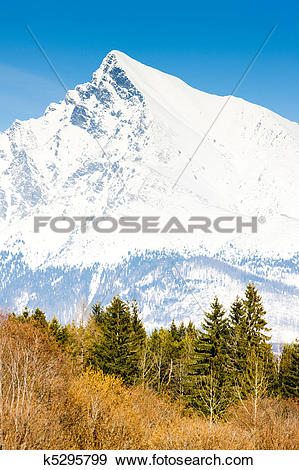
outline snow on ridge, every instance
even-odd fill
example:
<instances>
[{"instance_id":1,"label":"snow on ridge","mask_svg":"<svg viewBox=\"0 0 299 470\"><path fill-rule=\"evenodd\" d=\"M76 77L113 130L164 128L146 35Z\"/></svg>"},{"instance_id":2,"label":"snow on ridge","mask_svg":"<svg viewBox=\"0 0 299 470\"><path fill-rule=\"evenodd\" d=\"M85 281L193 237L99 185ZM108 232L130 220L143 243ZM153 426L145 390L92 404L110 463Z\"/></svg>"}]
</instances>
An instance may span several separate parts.
<instances>
[{"instance_id":1,"label":"snow on ridge","mask_svg":"<svg viewBox=\"0 0 299 470\"><path fill-rule=\"evenodd\" d=\"M211 279L219 277L218 289L227 290L233 269L238 269L232 295L241 287L244 278L259 276L260 287L266 291L274 276L279 283L279 289L267 297L269 305L285 304L282 321L279 312L273 314L272 323L290 330L295 321L288 321L286 312L297 305L297 294L291 290L299 285L296 262L298 251L299 224L298 220L299 136L298 126L270 111L237 98L232 98L174 190L173 184L216 115L226 98L198 91L176 78L142 64L119 51L110 51L90 81L77 86L59 103L51 103L42 117L25 121L16 121L0 138L0 207L2 264L8 280L3 279L0 302L17 302L15 298L6 294L18 286L19 298L37 299L49 282L65 318L67 305L61 300L65 289L58 290L65 280L60 277L65 273L70 291L78 284L76 303L84 292L88 300L100 291L105 271L113 284L110 269L129 266L134 256L152 252L146 279L154 279L158 273L168 280L169 266L163 261L158 267L159 253L167 253L170 263L179 256L197 257L197 262L205 255L209 260L222 259L229 273L223 286L220 266L213 266L213 277L201 285L193 281L193 294L203 293L206 300L213 291ZM204 234L197 232L194 236L169 234L99 237L98 233L54 235L45 230L33 235L33 215L65 215L154 215L187 217L197 215L215 217L222 215L264 216L267 222L259 227L258 234ZM142 263L138 263L121 285L122 292L128 292L134 279L141 290L140 301L147 312L153 311L153 318L146 317L148 322L162 321L164 281L155 284L154 293L151 282L144 282ZM184 285L176 285L177 293L169 287L169 301L177 318L192 306L192 294L184 295ZM17 266L33 280L28 287L17 272ZM194 275L206 279L204 265L200 264L200 269L193 267Z\"/></svg>"}]
</instances>

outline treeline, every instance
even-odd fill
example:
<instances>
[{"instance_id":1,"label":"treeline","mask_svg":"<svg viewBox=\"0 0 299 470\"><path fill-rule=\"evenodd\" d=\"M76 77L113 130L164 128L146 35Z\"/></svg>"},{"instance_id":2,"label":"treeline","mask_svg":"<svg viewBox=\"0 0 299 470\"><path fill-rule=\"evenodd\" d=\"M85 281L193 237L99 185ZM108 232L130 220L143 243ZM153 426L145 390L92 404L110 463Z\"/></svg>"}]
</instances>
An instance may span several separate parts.
<instances>
[{"instance_id":1,"label":"treeline","mask_svg":"<svg viewBox=\"0 0 299 470\"><path fill-rule=\"evenodd\" d=\"M32 314L26 309L21 315L11 314L10 318L22 324L29 323L37 327L55 339L58 344L70 358L80 366L81 371L101 372L121 378L124 384L140 386L144 389L152 389L161 394L166 394L183 405L186 411L194 410L208 417L211 423L221 418L226 418L232 406L240 403L246 410L246 404L250 399L253 405L250 409L250 414L253 421L257 419L259 405L264 398L277 397L295 400L299 398L298 382L299 370L299 341L285 345L279 357L275 356L272 350L262 301L254 285L250 283L245 290L244 298L237 298L231 307L229 313L225 311L218 298L214 300L199 329L193 323L176 325L173 320L169 328L161 328L147 334L144 328L136 301L128 302L116 297L105 308L98 303L92 307L88 321L77 325L73 323L66 326L61 325L54 316L51 322L47 321L45 313L37 308Z\"/></svg>"}]
</instances>

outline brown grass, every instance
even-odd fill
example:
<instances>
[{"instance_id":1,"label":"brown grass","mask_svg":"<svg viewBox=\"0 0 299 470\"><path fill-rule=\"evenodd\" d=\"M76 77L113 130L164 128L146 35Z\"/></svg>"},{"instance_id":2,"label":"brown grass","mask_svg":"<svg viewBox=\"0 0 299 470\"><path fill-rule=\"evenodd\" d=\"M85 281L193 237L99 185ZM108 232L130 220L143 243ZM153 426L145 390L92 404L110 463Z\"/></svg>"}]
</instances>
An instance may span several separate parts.
<instances>
[{"instance_id":1,"label":"brown grass","mask_svg":"<svg viewBox=\"0 0 299 470\"><path fill-rule=\"evenodd\" d=\"M152 391L138 387L126 388L119 379L104 375L100 372L87 371L82 375L78 375L67 358L63 354L52 339L35 327L27 323L23 324L4 318L0 321L0 444L2 449L293 449L298 448L298 408L295 403L274 399L265 399L260 402L257 417L253 420L253 405L250 401L231 409L228 421L210 424L205 418L196 415L186 416L181 408L166 398L162 398Z\"/></svg>"}]
</instances>

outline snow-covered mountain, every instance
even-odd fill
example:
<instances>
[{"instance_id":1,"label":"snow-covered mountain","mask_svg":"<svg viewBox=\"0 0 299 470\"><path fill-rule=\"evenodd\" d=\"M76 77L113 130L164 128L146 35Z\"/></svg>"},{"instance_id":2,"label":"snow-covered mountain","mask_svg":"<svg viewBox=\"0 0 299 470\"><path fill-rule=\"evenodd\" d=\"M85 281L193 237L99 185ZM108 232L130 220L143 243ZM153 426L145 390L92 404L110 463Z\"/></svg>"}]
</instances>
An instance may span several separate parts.
<instances>
[{"instance_id":1,"label":"snow-covered mountain","mask_svg":"<svg viewBox=\"0 0 299 470\"><path fill-rule=\"evenodd\" d=\"M129 298L135 297L141 304L146 325L150 327L169 323L171 319L201 321L202 313L217 294L227 308L237 294L241 295L250 279L255 281L263 296L274 341L290 340L298 335L299 291L299 184L299 126L260 106L232 97L175 186L175 182L228 97L212 95L193 89L177 78L144 65L116 50L107 55L89 83L82 84L67 93L63 102L50 104L42 117L21 122L17 120L6 132L0 134L0 257L1 261L0 286L0 305L4 308L17 309L37 306L66 322L84 310L84 298L88 304L95 301L108 302L116 293ZM82 234L78 223L72 233L61 234L50 232L48 225L33 233L33 218L38 215L49 216L160 216L163 222L176 215L183 223L193 216L241 216L245 219L257 215L260 221L257 234L245 229L242 233L206 233L196 230L192 233L120 233L100 234L91 229Z\"/></svg>"}]
</instances>

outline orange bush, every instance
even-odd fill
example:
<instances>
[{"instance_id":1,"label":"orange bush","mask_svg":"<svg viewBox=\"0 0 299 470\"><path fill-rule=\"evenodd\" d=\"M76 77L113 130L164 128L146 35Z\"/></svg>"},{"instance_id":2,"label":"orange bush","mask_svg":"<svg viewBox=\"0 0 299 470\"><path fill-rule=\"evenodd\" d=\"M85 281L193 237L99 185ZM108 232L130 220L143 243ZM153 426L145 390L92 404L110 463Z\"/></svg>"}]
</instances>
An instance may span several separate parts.
<instances>
[{"instance_id":1,"label":"orange bush","mask_svg":"<svg viewBox=\"0 0 299 470\"><path fill-rule=\"evenodd\" d=\"M60 415L66 400L66 394L71 372L66 360L54 341L36 327L29 323L22 323L2 317L0 321L0 445L2 449L17 449L54 448L61 445L61 434L63 430L60 423Z\"/></svg>"},{"instance_id":2,"label":"orange bush","mask_svg":"<svg viewBox=\"0 0 299 470\"><path fill-rule=\"evenodd\" d=\"M83 376L76 379L70 391L72 405L71 410L80 410L80 415L76 420L70 414L70 420L72 424L72 437L70 441L81 448L102 449L260 449L292 449L298 447L297 436L298 412L295 405L278 400L264 400L258 415L258 419L253 428L249 417L242 406L235 408L232 413L230 421L210 424L207 420L199 416L184 416L183 409L166 398L159 397L155 392L138 387L130 388L123 386L119 379L104 375L100 372L87 371ZM246 403L249 413L252 403Z\"/></svg>"},{"instance_id":3,"label":"orange bush","mask_svg":"<svg viewBox=\"0 0 299 470\"><path fill-rule=\"evenodd\" d=\"M298 449L298 408L295 403L277 399L264 399L260 402L257 415L253 421L253 404L249 401L231 409L228 422L210 423L204 418L191 413L188 417L180 406L166 397L162 398L157 393L139 386L126 388L120 379L89 370L80 375L68 358L59 348L54 340L46 332L28 322L21 322L3 316L0 320L0 445L2 449L267 449Z\"/></svg>"}]
</instances>

